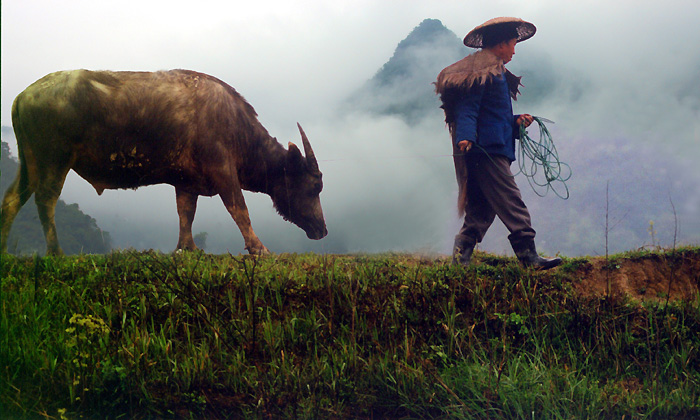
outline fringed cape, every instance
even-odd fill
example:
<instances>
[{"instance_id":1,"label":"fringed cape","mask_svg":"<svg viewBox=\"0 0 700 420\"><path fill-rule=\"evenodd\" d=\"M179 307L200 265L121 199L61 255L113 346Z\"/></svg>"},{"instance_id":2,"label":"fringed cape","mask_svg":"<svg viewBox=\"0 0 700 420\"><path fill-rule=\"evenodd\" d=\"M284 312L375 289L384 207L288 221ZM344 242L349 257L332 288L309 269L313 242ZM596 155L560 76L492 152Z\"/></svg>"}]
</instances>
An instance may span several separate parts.
<instances>
[{"instance_id":1,"label":"fringed cape","mask_svg":"<svg viewBox=\"0 0 700 420\"><path fill-rule=\"evenodd\" d=\"M460 95L468 92L473 86L486 84L494 77L505 74L512 100L517 100L521 77L516 76L506 69L502 60L488 50L482 49L447 67L441 71L435 83L437 93L440 97L445 115L445 120L448 126L451 137L453 150L453 157L459 191L458 200L458 213L460 217L464 215L467 198L466 190L468 173L466 163L463 154L456 145L456 133L454 109L455 104Z\"/></svg>"}]
</instances>

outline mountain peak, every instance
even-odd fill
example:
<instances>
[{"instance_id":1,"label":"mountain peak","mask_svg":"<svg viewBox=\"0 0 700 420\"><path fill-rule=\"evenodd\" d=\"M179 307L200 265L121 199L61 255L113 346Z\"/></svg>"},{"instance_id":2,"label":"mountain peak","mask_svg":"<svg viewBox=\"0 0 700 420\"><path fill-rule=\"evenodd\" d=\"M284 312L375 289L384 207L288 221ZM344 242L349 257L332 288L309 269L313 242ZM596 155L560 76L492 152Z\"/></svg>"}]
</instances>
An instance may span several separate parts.
<instances>
[{"instance_id":1,"label":"mountain peak","mask_svg":"<svg viewBox=\"0 0 700 420\"><path fill-rule=\"evenodd\" d=\"M398 44L396 50L397 52L413 46L430 43L437 39L447 36L454 37L454 33L445 27L440 20L428 18L424 20L410 32L408 36Z\"/></svg>"},{"instance_id":2,"label":"mountain peak","mask_svg":"<svg viewBox=\"0 0 700 420\"><path fill-rule=\"evenodd\" d=\"M460 58L465 55L458 38L455 34L444 26L440 20L434 19L425 19L408 34L397 46L391 59L386 63L382 67L373 78L376 83L380 85L392 84L398 78L407 76L412 72L412 67L416 65L416 60L417 52L426 48L431 49L447 49L453 52L458 51L456 54L450 54L450 60L454 58ZM435 76L442 67L436 70ZM440 63L446 65L451 63Z\"/></svg>"},{"instance_id":3,"label":"mountain peak","mask_svg":"<svg viewBox=\"0 0 700 420\"><path fill-rule=\"evenodd\" d=\"M425 19L408 34L397 46L392 56L367 83L349 98L347 104L351 108L362 109L371 113L381 115L397 115L409 122L414 122L431 113L439 113L439 102L432 85L441 69L467 55L469 51L455 34L444 26L439 19Z\"/></svg>"}]
</instances>

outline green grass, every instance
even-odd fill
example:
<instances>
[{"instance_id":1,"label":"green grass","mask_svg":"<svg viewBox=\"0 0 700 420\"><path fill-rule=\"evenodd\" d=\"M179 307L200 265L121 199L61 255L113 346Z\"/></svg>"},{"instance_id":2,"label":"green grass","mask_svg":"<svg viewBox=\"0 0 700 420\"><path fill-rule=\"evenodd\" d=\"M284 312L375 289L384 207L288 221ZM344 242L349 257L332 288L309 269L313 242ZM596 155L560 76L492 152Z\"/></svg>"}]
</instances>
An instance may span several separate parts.
<instances>
[{"instance_id":1,"label":"green grass","mask_svg":"<svg viewBox=\"0 0 700 420\"><path fill-rule=\"evenodd\" d=\"M512 418L697 418L700 414L700 299L640 304L618 296L596 298L573 295L569 282L586 259L567 259L563 268L547 274L523 269L512 259L477 254L477 265L467 268L450 266L448 259L423 259L399 254L366 256L282 255L260 258L205 255L200 253L165 254L128 252L56 258L2 256L0 303L0 418L455 418L459 419ZM683 251L699 259L698 248Z\"/></svg>"}]
</instances>

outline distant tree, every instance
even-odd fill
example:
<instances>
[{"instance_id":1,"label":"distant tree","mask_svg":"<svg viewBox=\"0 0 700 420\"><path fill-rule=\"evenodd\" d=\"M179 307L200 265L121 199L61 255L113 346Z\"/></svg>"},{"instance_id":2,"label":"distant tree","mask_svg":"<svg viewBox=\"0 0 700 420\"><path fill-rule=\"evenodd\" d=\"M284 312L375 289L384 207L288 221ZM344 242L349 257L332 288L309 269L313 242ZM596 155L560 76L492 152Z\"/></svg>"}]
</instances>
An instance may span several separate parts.
<instances>
[{"instance_id":1,"label":"distant tree","mask_svg":"<svg viewBox=\"0 0 700 420\"><path fill-rule=\"evenodd\" d=\"M12 181L13 177L16 173L18 165L16 161L10 158L11 154L8 143L2 141L0 145L0 190L4 192Z\"/></svg>"},{"instance_id":2,"label":"distant tree","mask_svg":"<svg viewBox=\"0 0 700 420\"><path fill-rule=\"evenodd\" d=\"M111 251L111 238L108 232L102 231L97 224L95 219L84 213L79 209L78 204L67 204L62 200L58 200L55 216L59 239L61 246L66 254L91 253L105 253ZM45 253L45 241L34 200L30 199L20 211L13 224L8 241L8 252L15 254ZM12 157L8 144L4 140L1 144L0 167L0 191L3 197L5 192L16 176L19 165L16 159ZM3 127L3 136L7 130Z\"/></svg>"},{"instance_id":3,"label":"distant tree","mask_svg":"<svg viewBox=\"0 0 700 420\"><path fill-rule=\"evenodd\" d=\"M199 249L204 250L206 249L206 241L208 236L208 232L201 232L197 234L193 237L195 244Z\"/></svg>"}]
</instances>

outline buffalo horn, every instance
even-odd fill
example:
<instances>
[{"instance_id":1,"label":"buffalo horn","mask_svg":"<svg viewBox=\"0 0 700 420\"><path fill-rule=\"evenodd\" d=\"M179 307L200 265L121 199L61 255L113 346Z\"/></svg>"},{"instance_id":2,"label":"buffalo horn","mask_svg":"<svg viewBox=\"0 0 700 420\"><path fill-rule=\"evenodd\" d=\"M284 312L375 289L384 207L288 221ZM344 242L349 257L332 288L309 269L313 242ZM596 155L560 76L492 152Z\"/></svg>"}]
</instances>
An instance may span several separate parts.
<instances>
[{"instance_id":1,"label":"buffalo horn","mask_svg":"<svg viewBox=\"0 0 700 420\"><path fill-rule=\"evenodd\" d=\"M299 123L297 123L302 139L305 154L310 170L315 173L320 172L317 161L314 154L313 150L307 137L304 131Z\"/></svg>"}]
</instances>

